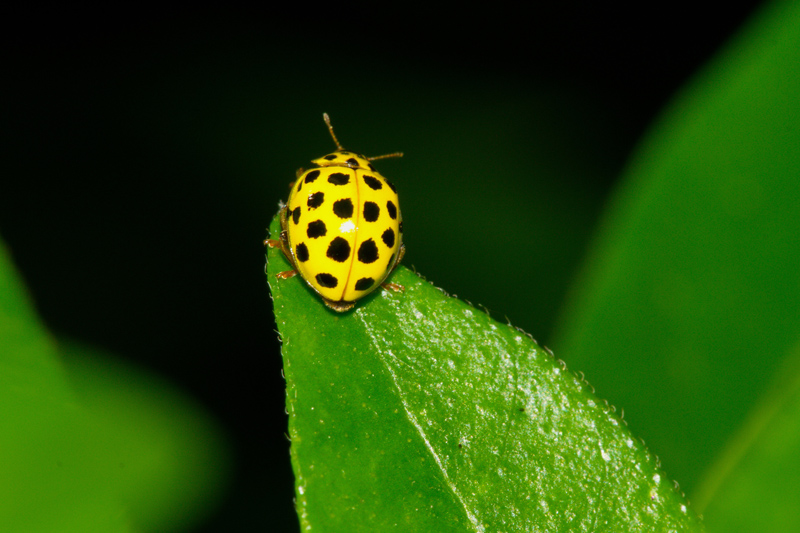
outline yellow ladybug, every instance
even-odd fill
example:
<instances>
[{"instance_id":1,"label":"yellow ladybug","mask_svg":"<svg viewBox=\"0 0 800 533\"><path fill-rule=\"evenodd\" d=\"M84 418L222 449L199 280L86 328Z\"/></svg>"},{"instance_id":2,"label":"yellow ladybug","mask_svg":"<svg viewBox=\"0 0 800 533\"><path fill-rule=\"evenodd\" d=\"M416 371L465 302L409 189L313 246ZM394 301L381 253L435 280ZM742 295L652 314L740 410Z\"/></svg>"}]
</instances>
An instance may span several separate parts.
<instances>
[{"instance_id":1,"label":"yellow ladybug","mask_svg":"<svg viewBox=\"0 0 800 533\"><path fill-rule=\"evenodd\" d=\"M336 151L312 161L316 167L306 171L298 170L296 182L292 184L288 202L280 211L281 232L280 240L266 240L269 247L279 247L294 269L277 274L280 279L287 279L299 273L308 285L321 296L326 306L340 313L351 309L355 302L381 285L396 291L404 289L398 284L384 282L402 259L405 249L402 240L402 218L395 186L376 171L371 161L392 157L402 157L402 152L370 158L345 150L335 136L329 117L325 112L323 118L337 147Z\"/></svg>"}]
</instances>

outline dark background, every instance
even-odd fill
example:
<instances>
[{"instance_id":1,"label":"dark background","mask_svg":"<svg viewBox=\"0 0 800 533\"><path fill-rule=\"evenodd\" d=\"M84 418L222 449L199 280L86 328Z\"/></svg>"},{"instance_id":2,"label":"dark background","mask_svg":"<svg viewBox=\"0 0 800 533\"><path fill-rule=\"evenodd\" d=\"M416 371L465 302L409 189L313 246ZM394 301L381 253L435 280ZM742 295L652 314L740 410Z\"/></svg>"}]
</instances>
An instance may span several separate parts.
<instances>
[{"instance_id":1,"label":"dark background","mask_svg":"<svg viewBox=\"0 0 800 533\"><path fill-rule=\"evenodd\" d=\"M487 4L481 12L401 4L377 7L338 4L241 10L144 11L133 7L105 11L44 7L6 16L0 229L45 321L58 334L93 343L168 377L202 402L230 433L237 466L233 486L217 514L201 531L296 530L279 351L263 270L265 230L298 167L334 149L320 117L329 111L343 146L372 156L402 149L405 159L382 162L379 169L399 186L406 222L407 264L450 292L488 306L502 321L504 314L545 344L605 201L636 142L670 97L754 11L755 1L717 7L687 2L658 3L636 8L579 3L530 7L532 14Z\"/></svg>"}]
</instances>

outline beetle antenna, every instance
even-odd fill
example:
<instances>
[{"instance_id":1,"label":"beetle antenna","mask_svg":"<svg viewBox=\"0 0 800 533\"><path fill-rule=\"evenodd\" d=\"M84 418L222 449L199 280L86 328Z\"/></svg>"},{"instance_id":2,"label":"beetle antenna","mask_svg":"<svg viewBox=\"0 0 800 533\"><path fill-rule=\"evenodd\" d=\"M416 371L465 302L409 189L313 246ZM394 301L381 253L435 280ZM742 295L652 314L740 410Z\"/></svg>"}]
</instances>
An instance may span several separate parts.
<instances>
[{"instance_id":1,"label":"beetle antenna","mask_svg":"<svg viewBox=\"0 0 800 533\"><path fill-rule=\"evenodd\" d=\"M400 157L403 157L403 152L394 152L396 153L387 154L378 156L368 157L366 158L370 161L373 161L381 159Z\"/></svg>"},{"instance_id":2,"label":"beetle antenna","mask_svg":"<svg viewBox=\"0 0 800 533\"><path fill-rule=\"evenodd\" d=\"M336 144L338 150L343 151L344 149L339 142L335 134L328 114L323 112L323 118L327 126L335 144Z\"/></svg>"},{"instance_id":3,"label":"beetle antenna","mask_svg":"<svg viewBox=\"0 0 800 533\"><path fill-rule=\"evenodd\" d=\"M344 149L338 140L334 132L330 119L329 115L327 113L323 113L323 118L336 145L339 151L344 151ZM401 152L392 153L378 156L368 157L365 159L372 161L389 158L403 157L403 153Z\"/></svg>"}]
</instances>

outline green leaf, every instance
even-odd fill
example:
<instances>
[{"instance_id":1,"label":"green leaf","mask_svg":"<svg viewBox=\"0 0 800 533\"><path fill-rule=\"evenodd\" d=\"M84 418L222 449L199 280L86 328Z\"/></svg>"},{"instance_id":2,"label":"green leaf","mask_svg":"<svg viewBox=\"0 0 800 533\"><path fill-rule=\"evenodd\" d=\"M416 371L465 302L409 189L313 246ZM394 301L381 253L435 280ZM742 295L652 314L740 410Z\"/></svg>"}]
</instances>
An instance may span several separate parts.
<instances>
[{"instance_id":1,"label":"green leaf","mask_svg":"<svg viewBox=\"0 0 800 533\"><path fill-rule=\"evenodd\" d=\"M72 532L126 532L131 530L124 508L114 494L110 493L103 482L107 474L102 459L104 452L93 438L96 428L92 419L77 405L66 375L59 363L53 340L39 322L4 245L0 241L0 481L0 531L50 532L55 531Z\"/></svg>"},{"instance_id":2,"label":"green leaf","mask_svg":"<svg viewBox=\"0 0 800 533\"><path fill-rule=\"evenodd\" d=\"M277 322L282 337L292 461L296 477L297 507L303 529L322 531L639 531L701 530L699 522L652 456L628 430L614 410L588 392L588 386L521 331L491 319L487 314L443 293L407 269L400 266L391 279L405 286L404 293L378 291L359 302L351 313L330 312L299 277L279 281L275 274L290 268L279 250L269 250L268 272ZM280 233L277 217L270 228L273 235Z\"/></svg>"},{"instance_id":3,"label":"green leaf","mask_svg":"<svg viewBox=\"0 0 800 533\"><path fill-rule=\"evenodd\" d=\"M4 245L0 241L0 531L49 532L77 532L182 531L207 513L224 485L224 452L218 430L201 410L166 383L74 343L57 346L36 315Z\"/></svg>"},{"instance_id":4,"label":"green leaf","mask_svg":"<svg viewBox=\"0 0 800 533\"><path fill-rule=\"evenodd\" d=\"M779 373L774 385L754 409L743 426L732 439L728 447L710 470L698 492L697 504L705 507L709 531L763 532L800 531L800 450L800 343Z\"/></svg>"},{"instance_id":5,"label":"green leaf","mask_svg":"<svg viewBox=\"0 0 800 533\"><path fill-rule=\"evenodd\" d=\"M107 467L103 479L105 489L114 493L124 504L130 518L139 531L167 532L172 531L187 531L207 517L220 499L227 484L229 466L228 453L221 428L187 395L156 375L126 363L111 354L76 343L61 341L60 349L68 374L82 408L91 415L97 429L94 445L103 456Z\"/></svg>"},{"instance_id":6,"label":"green leaf","mask_svg":"<svg viewBox=\"0 0 800 533\"><path fill-rule=\"evenodd\" d=\"M691 492L701 482L701 474L723 450L770 385L785 360L800 342L800 185L800 3L778 2L768 5L678 97L648 135L629 168L568 311L555 344L566 358L585 369L599 390L623 405L637 407L627 411L632 425L652 444L656 442L667 469L676 474ZM761 515L766 509L750 505L750 512Z\"/></svg>"}]
</instances>

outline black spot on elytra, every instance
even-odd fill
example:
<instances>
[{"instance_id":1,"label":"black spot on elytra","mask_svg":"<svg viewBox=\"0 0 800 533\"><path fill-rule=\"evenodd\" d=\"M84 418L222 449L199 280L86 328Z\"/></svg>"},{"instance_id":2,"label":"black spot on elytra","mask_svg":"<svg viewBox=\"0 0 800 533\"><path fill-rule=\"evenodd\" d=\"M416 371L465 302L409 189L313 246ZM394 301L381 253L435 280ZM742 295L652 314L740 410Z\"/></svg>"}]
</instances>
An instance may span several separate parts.
<instances>
[{"instance_id":1,"label":"black spot on elytra","mask_svg":"<svg viewBox=\"0 0 800 533\"><path fill-rule=\"evenodd\" d=\"M295 256L299 262L306 262L309 258L309 254L307 246L303 243L301 243L296 246L295 251Z\"/></svg>"},{"instance_id":2,"label":"black spot on elytra","mask_svg":"<svg viewBox=\"0 0 800 533\"><path fill-rule=\"evenodd\" d=\"M358 257L359 261L363 263L368 264L375 262L379 257L378 249L373 239L369 239L361 243L358 252Z\"/></svg>"},{"instance_id":3,"label":"black spot on elytra","mask_svg":"<svg viewBox=\"0 0 800 533\"><path fill-rule=\"evenodd\" d=\"M392 191L393 191L396 195L397 191L395 187L392 182L390 182L387 178L385 181Z\"/></svg>"},{"instance_id":4,"label":"black spot on elytra","mask_svg":"<svg viewBox=\"0 0 800 533\"><path fill-rule=\"evenodd\" d=\"M389 215L393 220L397 218L397 208L393 202L391 201L387 201L387 210L389 214Z\"/></svg>"},{"instance_id":5,"label":"black spot on elytra","mask_svg":"<svg viewBox=\"0 0 800 533\"><path fill-rule=\"evenodd\" d=\"M298 224L301 213L301 209L298 205L291 213L292 219L294 223L294 224Z\"/></svg>"},{"instance_id":6,"label":"black spot on elytra","mask_svg":"<svg viewBox=\"0 0 800 533\"><path fill-rule=\"evenodd\" d=\"M318 282L320 286L328 288L335 288L338 284L338 279L334 276L330 274L326 273L320 273L315 276L316 281Z\"/></svg>"},{"instance_id":7,"label":"black spot on elytra","mask_svg":"<svg viewBox=\"0 0 800 533\"><path fill-rule=\"evenodd\" d=\"M310 222L307 228L307 236L314 239L326 235L327 231L325 224L322 220L315 220L317 221Z\"/></svg>"},{"instance_id":8,"label":"black spot on elytra","mask_svg":"<svg viewBox=\"0 0 800 533\"><path fill-rule=\"evenodd\" d=\"M296 191L299 192L302 188L302 186L304 182L303 180L298 180L298 184L296 188Z\"/></svg>"},{"instance_id":9,"label":"black spot on elytra","mask_svg":"<svg viewBox=\"0 0 800 533\"><path fill-rule=\"evenodd\" d=\"M373 171L374 172L376 171L375 167L370 163L368 165L369 170Z\"/></svg>"},{"instance_id":10,"label":"black spot on elytra","mask_svg":"<svg viewBox=\"0 0 800 533\"><path fill-rule=\"evenodd\" d=\"M351 158L347 160L346 159L345 163L352 167L358 167L359 165L357 159L353 158Z\"/></svg>"},{"instance_id":11,"label":"black spot on elytra","mask_svg":"<svg viewBox=\"0 0 800 533\"><path fill-rule=\"evenodd\" d=\"M341 237L336 237L331 242L327 250L326 256L340 263L344 262L350 257L351 247L347 240Z\"/></svg>"},{"instance_id":12,"label":"black spot on elytra","mask_svg":"<svg viewBox=\"0 0 800 533\"><path fill-rule=\"evenodd\" d=\"M334 173L328 176L327 181L334 185L344 185L349 183L350 177L348 174L342 173Z\"/></svg>"},{"instance_id":13,"label":"black spot on elytra","mask_svg":"<svg viewBox=\"0 0 800 533\"><path fill-rule=\"evenodd\" d=\"M382 240L387 247L392 248L395 243L395 232L390 228L385 230L381 236Z\"/></svg>"},{"instance_id":14,"label":"black spot on elytra","mask_svg":"<svg viewBox=\"0 0 800 533\"><path fill-rule=\"evenodd\" d=\"M374 177L368 175L364 175L363 178L364 182L372 189L376 191L382 189L382 185L381 181Z\"/></svg>"},{"instance_id":15,"label":"black spot on elytra","mask_svg":"<svg viewBox=\"0 0 800 533\"><path fill-rule=\"evenodd\" d=\"M364 220L368 222L374 222L378 219L380 214L380 210L379 206L375 203L370 201L364 202L363 214Z\"/></svg>"},{"instance_id":16,"label":"black spot on elytra","mask_svg":"<svg viewBox=\"0 0 800 533\"><path fill-rule=\"evenodd\" d=\"M353 217L354 208L353 201L349 198L345 198L336 201L333 205L333 211L339 218L346 219Z\"/></svg>"},{"instance_id":17,"label":"black spot on elytra","mask_svg":"<svg viewBox=\"0 0 800 533\"><path fill-rule=\"evenodd\" d=\"M324 201L324 194L321 190L312 194L308 196L307 204L309 209L315 209L321 205Z\"/></svg>"},{"instance_id":18,"label":"black spot on elytra","mask_svg":"<svg viewBox=\"0 0 800 533\"><path fill-rule=\"evenodd\" d=\"M367 290L372 287L375 281L374 279L369 277L365 277L358 280L355 284L354 288L359 291L363 291Z\"/></svg>"},{"instance_id":19,"label":"black spot on elytra","mask_svg":"<svg viewBox=\"0 0 800 533\"><path fill-rule=\"evenodd\" d=\"M320 170L312 170L307 173L304 179L305 184L306 183L311 183L316 180L319 176L320 174Z\"/></svg>"},{"instance_id":20,"label":"black spot on elytra","mask_svg":"<svg viewBox=\"0 0 800 533\"><path fill-rule=\"evenodd\" d=\"M335 154L331 154L324 156L323 160L324 159L330 161L336 160L338 156Z\"/></svg>"}]
</instances>

